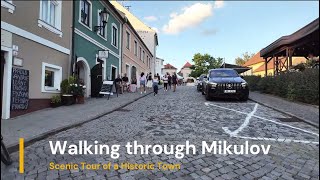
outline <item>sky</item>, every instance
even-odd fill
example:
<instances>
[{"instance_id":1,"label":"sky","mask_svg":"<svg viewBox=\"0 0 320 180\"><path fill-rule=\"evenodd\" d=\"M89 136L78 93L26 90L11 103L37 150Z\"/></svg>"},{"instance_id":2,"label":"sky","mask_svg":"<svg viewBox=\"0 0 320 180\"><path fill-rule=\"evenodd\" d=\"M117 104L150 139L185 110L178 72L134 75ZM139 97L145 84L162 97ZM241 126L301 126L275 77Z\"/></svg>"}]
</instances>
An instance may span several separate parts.
<instances>
[{"instance_id":1,"label":"sky","mask_svg":"<svg viewBox=\"0 0 320 180\"><path fill-rule=\"evenodd\" d=\"M130 6L130 12L149 26L157 30L159 43L156 56L165 60L164 62L171 64L180 69L188 60L191 64L194 53L207 53L214 57L218 57L225 58L226 63L234 63L236 58L247 52L252 53L256 53L268 45L282 36L291 34L309 23L319 17L319 1L120 1L120 3L126 6Z\"/></svg>"}]
</instances>

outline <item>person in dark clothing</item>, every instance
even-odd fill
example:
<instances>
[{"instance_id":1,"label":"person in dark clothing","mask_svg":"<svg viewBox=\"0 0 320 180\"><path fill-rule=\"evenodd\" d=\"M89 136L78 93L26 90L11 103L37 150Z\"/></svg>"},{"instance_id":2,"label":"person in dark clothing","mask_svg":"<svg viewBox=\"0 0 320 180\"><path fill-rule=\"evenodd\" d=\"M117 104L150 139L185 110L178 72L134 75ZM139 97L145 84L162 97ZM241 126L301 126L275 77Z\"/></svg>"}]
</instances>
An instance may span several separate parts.
<instances>
[{"instance_id":1,"label":"person in dark clothing","mask_svg":"<svg viewBox=\"0 0 320 180\"><path fill-rule=\"evenodd\" d=\"M122 80L124 83L128 83L129 80L125 72L123 79L122 77Z\"/></svg>"},{"instance_id":2,"label":"person in dark clothing","mask_svg":"<svg viewBox=\"0 0 320 180\"><path fill-rule=\"evenodd\" d=\"M168 85L170 90L171 90L172 78L170 74L168 73L167 72L168 80Z\"/></svg>"},{"instance_id":3,"label":"person in dark clothing","mask_svg":"<svg viewBox=\"0 0 320 180\"><path fill-rule=\"evenodd\" d=\"M129 84L129 80L125 72L124 77L122 77L122 84L123 90L127 90L128 92Z\"/></svg>"},{"instance_id":4,"label":"person in dark clothing","mask_svg":"<svg viewBox=\"0 0 320 180\"><path fill-rule=\"evenodd\" d=\"M120 94L124 93L123 92L122 80L120 74L119 74L117 78L116 78L114 82L115 82L115 86L118 93L118 90L120 90Z\"/></svg>"},{"instance_id":5,"label":"person in dark clothing","mask_svg":"<svg viewBox=\"0 0 320 180\"><path fill-rule=\"evenodd\" d=\"M178 81L176 73L174 71L174 75L173 73L172 77L173 91L174 93L176 90L176 88Z\"/></svg>"},{"instance_id":6,"label":"person in dark clothing","mask_svg":"<svg viewBox=\"0 0 320 180\"><path fill-rule=\"evenodd\" d=\"M157 77L159 82L158 83L159 86L161 82L160 81L161 79L159 74L157 72Z\"/></svg>"}]
</instances>

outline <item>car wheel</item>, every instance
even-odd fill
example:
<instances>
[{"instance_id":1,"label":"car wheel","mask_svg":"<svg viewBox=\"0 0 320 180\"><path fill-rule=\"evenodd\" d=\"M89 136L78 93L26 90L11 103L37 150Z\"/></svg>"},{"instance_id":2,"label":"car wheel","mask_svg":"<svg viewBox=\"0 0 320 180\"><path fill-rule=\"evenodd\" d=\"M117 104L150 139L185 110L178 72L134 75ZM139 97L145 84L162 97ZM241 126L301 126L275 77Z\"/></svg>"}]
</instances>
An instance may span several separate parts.
<instances>
[{"instance_id":1,"label":"car wheel","mask_svg":"<svg viewBox=\"0 0 320 180\"><path fill-rule=\"evenodd\" d=\"M244 101L243 102L247 101L249 97L247 96L249 95L242 95L240 99L240 101Z\"/></svg>"},{"instance_id":2,"label":"car wheel","mask_svg":"<svg viewBox=\"0 0 320 180\"><path fill-rule=\"evenodd\" d=\"M205 94L205 99L209 101L211 101L211 98L208 92Z\"/></svg>"}]
</instances>

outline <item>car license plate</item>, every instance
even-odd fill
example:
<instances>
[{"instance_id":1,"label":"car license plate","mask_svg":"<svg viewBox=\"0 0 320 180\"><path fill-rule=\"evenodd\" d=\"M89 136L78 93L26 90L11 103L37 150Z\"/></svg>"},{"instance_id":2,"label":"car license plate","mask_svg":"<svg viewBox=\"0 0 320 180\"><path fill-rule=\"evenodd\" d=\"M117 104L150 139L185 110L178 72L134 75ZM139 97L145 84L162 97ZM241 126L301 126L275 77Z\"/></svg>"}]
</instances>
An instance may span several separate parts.
<instances>
[{"instance_id":1,"label":"car license plate","mask_svg":"<svg viewBox=\"0 0 320 180\"><path fill-rule=\"evenodd\" d=\"M224 90L224 93L236 93L236 90Z\"/></svg>"}]
</instances>

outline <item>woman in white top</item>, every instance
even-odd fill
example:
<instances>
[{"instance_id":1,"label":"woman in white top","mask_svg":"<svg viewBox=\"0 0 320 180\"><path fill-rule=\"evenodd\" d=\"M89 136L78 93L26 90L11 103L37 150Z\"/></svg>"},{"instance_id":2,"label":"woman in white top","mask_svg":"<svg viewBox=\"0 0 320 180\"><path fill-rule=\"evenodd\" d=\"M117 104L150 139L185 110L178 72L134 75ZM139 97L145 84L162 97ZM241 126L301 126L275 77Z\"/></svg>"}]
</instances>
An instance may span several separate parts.
<instances>
[{"instance_id":1,"label":"woman in white top","mask_svg":"<svg viewBox=\"0 0 320 180\"><path fill-rule=\"evenodd\" d=\"M147 88L150 89L153 87L153 82L152 75L150 72L149 75L147 77Z\"/></svg>"},{"instance_id":2,"label":"woman in white top","mask_svg":"<svg viewBox=\"0 0 320 180\"><path fill-rule=\"evenodd\" d=\"M144 93L146 93L146 87L145 89L146 82L146 78L143 72L142 71L140 78L140 91L141 95L144 90Z\"/></svg>"},{"instance_id":3,"label":"woman in white top","mask_svg":"<svg viewBox=\"0 0 320 180\"><path fill-rule=\"evenodd\" d=\"M163 78L162 78L164 85L164 91L167 91L168 89L168 78L166 74L165 74Z\"/></svg>"}]
</instances>

